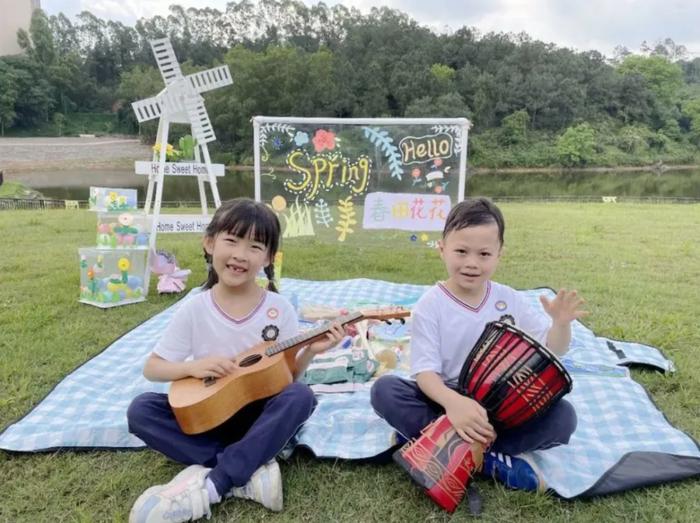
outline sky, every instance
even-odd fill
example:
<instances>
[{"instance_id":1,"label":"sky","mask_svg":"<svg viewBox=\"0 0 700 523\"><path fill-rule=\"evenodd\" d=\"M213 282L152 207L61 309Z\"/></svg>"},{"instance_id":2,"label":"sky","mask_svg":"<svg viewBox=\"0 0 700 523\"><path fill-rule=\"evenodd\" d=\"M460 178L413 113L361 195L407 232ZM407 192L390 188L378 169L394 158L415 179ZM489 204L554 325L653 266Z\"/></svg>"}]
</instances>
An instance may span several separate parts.
<instances>
[{"instance_id":1,"label":"sky","mask_svg":"<svg viewBox=\"0 0 700 523\"><path fill-rule=\"evenodd\" d=\"M595 50L611 57L615 47L621 45L638 52L642 41L653 43L668 37L688 48L690 58L700 57L700 32L697 27L700 20L700 2L696 0L429 0L387 0L380 2L369 0L325 0L327 5L342 4L355 7L365 14L373 6L383 5L403 11L420 23L438 32L451 31L467 26L478 29L481 33L496 32L525 32L535 39L582 51ZM85 9L102 18L117 20L132 26L138 18L158 15L167 16L169 5L176 3L184 7L210 7L225 11L226 0L41 0L41 6L49 15L61 12L71 17ZM317 2L310 0L303 0L308 6Z\"/></svg>"}]
</instances>

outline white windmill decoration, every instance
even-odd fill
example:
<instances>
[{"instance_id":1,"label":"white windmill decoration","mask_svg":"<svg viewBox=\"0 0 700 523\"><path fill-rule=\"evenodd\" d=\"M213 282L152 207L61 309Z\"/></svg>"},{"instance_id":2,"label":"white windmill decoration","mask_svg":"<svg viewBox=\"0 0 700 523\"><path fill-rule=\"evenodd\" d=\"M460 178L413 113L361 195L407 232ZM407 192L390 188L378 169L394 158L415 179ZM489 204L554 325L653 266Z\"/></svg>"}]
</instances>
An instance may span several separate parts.
<instances>
[{"instance_id":1,"label":"white windmill decoration","mask_svg":"<svg viewBox=\"0 0 700 523\"><path fill-rule=\"evenodd\" d=\"M212 164L207 145L216 139L201 93L232 84L231 75L228 66L224 65L185 76L183 75L169 39L165 38L150 41L158 66L165 83L165 88L154 97L131 103L139 123L159 118L156 143L160 144L160 154L154 153L152 166L158 161L157 169L148 170L149 180L144 210L149 213L155 184L155 202L153 212L153 226L150 240L152 249L154 249L162 198L164 176L166 172L166 153L170 123L182 123L191 125L191 135L196 140L195 151L195 164L191 164L193 174L197 176L203 217L208 215L204 181L209 181L215 207L219 207L221 203L216 182L215 167L219 167L223 174L223 166ZM148 162L137 162L137 173L139 168L138 164Z\"/></svg>"}]
</instances>

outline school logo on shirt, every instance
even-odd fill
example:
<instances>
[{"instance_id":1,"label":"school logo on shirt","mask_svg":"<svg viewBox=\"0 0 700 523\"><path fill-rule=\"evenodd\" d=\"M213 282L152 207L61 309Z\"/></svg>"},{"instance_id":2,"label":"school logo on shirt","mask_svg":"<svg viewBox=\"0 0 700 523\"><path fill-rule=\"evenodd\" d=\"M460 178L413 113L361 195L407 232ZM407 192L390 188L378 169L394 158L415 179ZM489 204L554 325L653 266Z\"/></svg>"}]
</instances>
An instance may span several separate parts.
<instances>
[{"instance_id":1,"label":"school logo on shirt","mask_svg":"<svg viewBox=\"0 0 700 523\"><path fill-rule=\"evenodd\" d=\"M496 302L495 305L496 310L501 311L503 311L507 309L507 304L505 301L501 300L500 300Z\"/></svg>"},{"instance_id":2,"label":"school logo on shirt","mask_svg":"<svg viewBox=\"0 0 700 523\"><path fill-rule=\"evenodd\" d=\"M276 340L279 335L279 328L275 325L270 324L264 327L262 331L262 339L265 341L272 341Z\"/></svg>"},{"instance_id":3,"label":"school logo on shirt","mask_svg":"<svg viewBox=\"0 0 700 523\"><path fill-rule=\"evenodd\" d=\"M268 309L266 313L268 318L275 320L279 315L279 311L276 307L272 307Z\"/></svg>"}]
</instances>

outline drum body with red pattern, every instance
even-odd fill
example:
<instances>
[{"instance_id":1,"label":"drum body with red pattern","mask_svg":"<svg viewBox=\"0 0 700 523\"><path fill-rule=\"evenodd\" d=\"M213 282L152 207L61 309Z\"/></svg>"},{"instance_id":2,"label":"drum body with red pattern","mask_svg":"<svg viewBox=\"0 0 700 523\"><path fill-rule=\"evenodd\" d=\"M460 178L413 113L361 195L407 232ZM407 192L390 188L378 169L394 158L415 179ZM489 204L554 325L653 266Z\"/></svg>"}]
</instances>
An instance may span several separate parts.
<instances>
[{"instance_id":1,"label":"drum body with red pattern","mask_svg":"<svg viewBox=\"0 0 700 523\"><path fill-rule=\"evenodd\" d=\"M459 380L459 391L477 401L487 410L491 422L497 430L514 428L542 414L565 394L570 392L572 383L570 376L556 356L529 335L510 325L500 322L489 322L470 353L462 369Z\"/></svg>"},{"instance_id":2,"label":"drum body with red pattern","mask_svg":"<svg viewBox=\"0 0 700 523\"><path fill-rule=\"evenodd\" d=\"M483 457L483 447L479 444L469 444L458 435L446 415L442 415L425 427L419 437L407 443L394 453L393 459L408 472L414 481L424 488L431 499L447 512L453 512L463 497L473 472L481 468Z\"/></svg>"}]
</instances>

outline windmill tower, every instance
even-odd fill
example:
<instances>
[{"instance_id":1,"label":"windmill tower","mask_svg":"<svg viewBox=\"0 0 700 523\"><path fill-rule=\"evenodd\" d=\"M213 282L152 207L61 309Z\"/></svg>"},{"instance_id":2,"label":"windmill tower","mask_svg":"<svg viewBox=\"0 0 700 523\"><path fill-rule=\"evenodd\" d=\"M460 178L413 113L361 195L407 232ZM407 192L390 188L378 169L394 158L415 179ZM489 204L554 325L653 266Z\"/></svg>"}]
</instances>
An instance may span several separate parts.
<instances>
[{"instance_id":1,"label":"windmill tower","mask_svg":"<svg viewBox=\"0 0 700 523\"><path fill-rule=\"evenodd\" d=\"M158 66L165 83L165 88L154 97L131 103L139 123L159 118L156 142L161 145L159 154L154 153L152 162L136 162L137 174L148 174L149 180L144 210L149 214L155 188L155 201L153 209L153 226L150 241L154 250L162 200L163 184L166 174L176 174L168 167L166 160L166 152L170 123L182 123L191 125L191 134L196 141L195 152L195 163L179 165L178 174L186 173L197 177L203 216L208 216L208 211L204 185L205 181L209 182L215 207L219 207L221 203L216 182L216 171L223 176L223 165L212 165L207 145L216 139L201 93L232 84L229 68L225 65L203 71L187 76L183 76L169 38L150 41ZM138 172L146 167L147 172Z\"/></svg>"}]
</instances>

